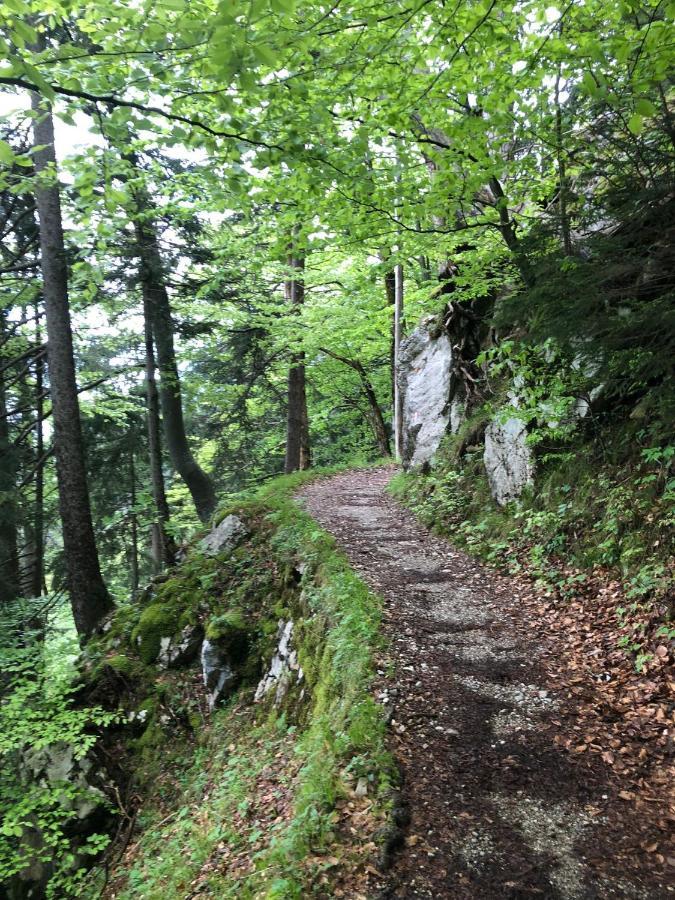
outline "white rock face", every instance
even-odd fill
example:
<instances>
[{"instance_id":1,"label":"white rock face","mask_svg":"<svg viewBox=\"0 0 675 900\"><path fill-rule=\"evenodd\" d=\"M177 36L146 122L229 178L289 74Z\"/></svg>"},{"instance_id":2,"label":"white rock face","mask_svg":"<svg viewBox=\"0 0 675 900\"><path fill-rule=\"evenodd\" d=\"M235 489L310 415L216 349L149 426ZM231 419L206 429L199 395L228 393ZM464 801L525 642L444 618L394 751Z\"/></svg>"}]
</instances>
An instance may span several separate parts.
<instances>
[{"instance_id":1,"label":"white rock face","mask_svg":"<svg viewBox=\"0 0 675 900\"><path fill-rule=\"evenodd\" d=\"M200 542L200 547L203 552L210 556L232 549L246 536L247 530L242 521L236 516L232 515L228 515L204 538Z\"/></svg>"},{"instance_id":2,"label":"white rock face","mask_svg":"<svg viewBox=\"0 0 675 900\"><path fill-rule=\"evenodd\" d=\"M216 645L207 639L202 643L201 658L203 681L208 693L209 708L213 709L217 703L231 691L236 684L236 674L232 668L229 660L224 652Z\"/></svg>"},{"instance_id":3,"label":"white rock face","mask_svg":"<svg viewBox=\"0 0 675 900\"><path fill-rule=\"evenodd\" d=\"M523 420L513 417L503 422L498 419L493 420L486 429L485 438L484 461L492 495L498 504L503 506L510 501L520 497L525 486L532 483L534 472L531 450L526 441L527 432Z\"/></svg>"},{"instance_id":4,"label":"white rock face","mask_svg":"<svg viewBox=\"0 0 675 900\"><path fill-rule=\"evenodd\" d=\"M423 324L402 342L400 350L398 381L402 397L403 413L403 437L402 458L405 469L418 467L431 460L448 428L450 420L450 404L452 349L449 337L444 333L435 338L429 333L428 325Z\"/></svg>"},{"instance_id":5,"label":"white rock face","mask_svg":"<svg viewBox=\"0 0 675 900\"><path fill-rule=\"evenodd\" d=\"M161 668L173 668L189 664L196 656L202 643L203 631L200 625L187 625L177 637L161 637L160 642L160 649L157 661L157 665Z\"/></svg>"},{"instance_id":6,"label":"white rock face","mask_svg":"<svg viewBox=\"0 0 675 900\"><path fill-rule=\"evenodd\" d=\"M268 670L258 684L255 695L256 702L262 699L275 688L275 704L281 703L294 677L299 682L303 677L303 673L298 663L296 651L292 648L293 622L280 620L277 635L277 649L272 659Z\"/></svg>"}]
</instances>

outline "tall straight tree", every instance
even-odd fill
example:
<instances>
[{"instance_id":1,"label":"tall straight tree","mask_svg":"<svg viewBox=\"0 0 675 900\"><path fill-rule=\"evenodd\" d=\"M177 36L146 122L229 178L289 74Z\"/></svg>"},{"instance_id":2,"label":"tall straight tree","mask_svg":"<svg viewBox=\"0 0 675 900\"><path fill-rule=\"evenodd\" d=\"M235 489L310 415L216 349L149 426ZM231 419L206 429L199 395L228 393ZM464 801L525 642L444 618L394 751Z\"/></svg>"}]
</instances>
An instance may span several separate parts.
<instances>
[{"instance_id":1,"label":"tall straight tree","mask_svg":"<svg viewBox=\"0 0 675 900\"><path fill-rule=\"evenodd\" d=\"M166 494L162 467L161 426L158 391L155 377L156 369L152 331L150 323L150 313L144 301L145 335L145 377L148 447L153 498L157 519L153 525L152 546L153 557L157 571L175 562L175 545L166 528L170 516L170 512Z\"/></svg>"},{"instance_id":2,"label":"tall straight tree","mask_svg":"<svg viewBox=\"0 0 675 900\"><path fill-rule=\"evenodd\" d=\"M403 275L403 266L398 262L395 268L395 295L394 318L394 364L395 368L394 383L394 441L396 458L400 461L403 449L403 406L399 380L399 366L400 348L402 337L403 300L404 296Z\"/></svg>"},{"instance_id":3,"label":"tall straight tree","mask_svg":"<svg viewBox=\"0 0 675 900\"><path fill-rule=\"evenodd\" d=\"M0 355L0 603L14 600L18 596L20 588L17 523L17 496L16 475L17 467L16 452L10 441L5 375L8 365L4 358ZM5 342L4 336L5 311L0 309L0 350Z\"/></svg>"},{"instance_id":4,"label":"tall straight tree","mask_svg":"<svg viewBox=\"0 0 675 900\"><path fill-rule=\"evenodd\" d=\"M288 378L288 398L285 465L285 473L308 469L311 464L309 437L309 426L306 396L305 352L300 350L293 353ZM285 296L291 307L291 313L297 315L304 301L304 258L292 250L288 260L289 275L285 282Z\"/></svg>"},{"instance_id":5,"label":"tall straight tree","mask_svg":"<svg viewBox=\"0 0 675 900\"><path fill-rule=\"evenodd\" d=\"M40 230L40 256L48 342L47 358L54 433L54 441L59 497L68 586L75 624L79 634L86 639L113 606L101 575L92 521L86 473L76 378L68 290L68 279L55 153L53 119L50 105L36 93L32 93L35 179L35 192Z\"/></svg>"},{"instance_id":6,"label":"tall straight tree","mask_svg":"<svg viewBox=\"0 0 675 900\"><path fill-rule=\"evenodd\" d=\"M216 499L213 483L195 459L187 438L183 414L181 388L176 359L174 343L174 326L154 220L152 204L146 192L138 189L134 193L136 208L133 218L137 252L140 263L140 276L145 313L149 323L157 353L157 361L160 374L159 394L166 444L172 462L189 489L199 518L203 521L207 521L215 509Z\"/></svg>"}]
</instances>

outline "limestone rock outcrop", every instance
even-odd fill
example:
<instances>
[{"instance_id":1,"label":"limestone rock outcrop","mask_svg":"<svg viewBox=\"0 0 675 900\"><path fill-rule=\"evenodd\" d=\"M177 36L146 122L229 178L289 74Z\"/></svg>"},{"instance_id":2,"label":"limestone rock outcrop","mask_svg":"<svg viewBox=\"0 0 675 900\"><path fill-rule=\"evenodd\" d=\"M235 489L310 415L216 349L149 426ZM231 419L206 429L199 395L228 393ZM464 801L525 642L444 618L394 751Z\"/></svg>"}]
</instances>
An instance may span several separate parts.
<instances>
[{"instance_id":1,"label":"limestone rock outcrop","mask_svg":"<svg viewBox=\"0 0 675 900\"><path fill-rule=\"evenodd\" d=\"M236 515L228 515L205 537L199 542L200 549L210 557L232 549L247 535L247 529L243 522Z\"/></svg>"},{"instance_id":2,"label":"limestone rock outcrop","mask_svg":"<svg viewBox=\"0 0 675 900\"><path fill-rule=\"evenodd\" d=\"M405 469L417 468L431 461L450 423L450 405L452 374L452 349L450 340L445 331L435 335L431 320L423 323L402 342L400 350L398 380L402 398L403 427L402 461Z\"/></svg>"},{"instance_id":3,"label":"limestone rock outcrop","mask_svg":"<svg viewBox=\"0 0 675 900\"><path fill-rule=\"evenodd\" d=\"M258 684L255 695L255 701L261 700L273 690L275 691L275 703L278 704L282 701L293 681L301 682L303 678L303 672L299 665L296 652L292 645L294 624L292 620L286 621L280 620L277 635L277 648L267 671Z\"/></svg>"},{"instance_id":4,"label":"limestone rock outcrop","mask_svg":"<svg viewBox=\"0 0 675 900\"><path fill-rule=\"evenodd\" d=\"M484 463L492 495L496 502L502 506L520 497L525 486L533 482L534 468L531 449L527 443L527 432L525 424L521 419L513 416L504 421L502 417L497 417L488 424L485 434Z\"/></svg>"}]
</instances>

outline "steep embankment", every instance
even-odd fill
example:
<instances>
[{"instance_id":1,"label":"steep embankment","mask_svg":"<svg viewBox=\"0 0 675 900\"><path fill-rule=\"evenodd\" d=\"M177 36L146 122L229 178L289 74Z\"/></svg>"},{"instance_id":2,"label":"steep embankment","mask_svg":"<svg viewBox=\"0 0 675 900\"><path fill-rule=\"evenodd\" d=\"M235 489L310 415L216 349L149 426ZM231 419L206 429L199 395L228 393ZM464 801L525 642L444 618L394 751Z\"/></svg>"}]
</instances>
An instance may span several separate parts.
<instances>
[{"instance_id":1,"label":"steep embankment","mask_svg":"<svg viewBox=\"0 0 675 900\"><path fill-rule=\"evenodd\" d=\"M404 849L398 854L390 880L371 875L366 894L385 888L387 896L483 900L540 896L559 900L609 897L652 898L669 896L666 878L669 783L663 756L666 745L666 671L655 667L648 678L638 679L630 661L612 646L596 647L593 657L579 659L569 635L590 629L582 611L570 604L562 620L550 598L538 596L526 579L502 577L424 529L385 493L393 469L349 473L310 485L303 492L309 511L337 538L356 570L385 601L384 630L391 643L379 670L378 698L391 712L390 742L400 769L410 818Z\"/></svg>"},{"instance_id":2,"label":"steep embankment","mask_svg":"<svg viewBox=\"0 0 675 900\"><path fill-rule=\"evenodd\" d=\"M353 896L348 886L377 854L376 831L385 839L393 769L384 748L384 716L370 695L373 650L378 641L379 602L351 570L330 539L291 499L292 491L306 476L277 480L253 500L237 507L226 531L235 537L223 545L217 530L192 552L175 575L159 587L131 633L141 652L160 636L157 629L149 639L141 623L166 608L167 593L176 598L184 613L165 631L174 643L187 609L206 638L201 648L201 672L184 659L183 704L162 700L139 736L145 791L139 823L121 843L105 895L112 898L259 897ZM156 667L168 645L160 638L146 657L160 694L166 677ZM199 601L184 579L195 577L202 590ZM223 675L233 682L215 697ZM182 714L188 696L192 698L187 722ZM138 759L128 760L136 777ZM207 698L201 683L203 675L207 682ZM206 698L217 701L209 711ZM102 663L111 666L107 650Z\"/></svg>"},{"instance_id":3,"label":"steep embankment","mask_svg":"<svg viewBox=\"0 0 675 900\"><path fill-rule=\"evenodd\" d=\"M218 526L186 551L180 566L156 579L141 596L117 608L80 660L78 705L108 711L91 717L103 723L85 759L77 761L65 740L45 746L28 761L17 759L17 783L40 782L49 802L63 803L57 840L34 819L3 830L3 846L12 849L16 861L0 894L11 898L72 896L124 900L180 900L197 895L221 898L300 898L310 896L354 896L351 886L385 845L394 769L385 747L385 716L370 692L375 647L379 644L380 603L348 565L330 537L292 500L293 491L311 475L276 479L266 489L221 514ZM86 862L106 841L106 833L113 841L89 872Z\"/></svg>"}]
</instances>

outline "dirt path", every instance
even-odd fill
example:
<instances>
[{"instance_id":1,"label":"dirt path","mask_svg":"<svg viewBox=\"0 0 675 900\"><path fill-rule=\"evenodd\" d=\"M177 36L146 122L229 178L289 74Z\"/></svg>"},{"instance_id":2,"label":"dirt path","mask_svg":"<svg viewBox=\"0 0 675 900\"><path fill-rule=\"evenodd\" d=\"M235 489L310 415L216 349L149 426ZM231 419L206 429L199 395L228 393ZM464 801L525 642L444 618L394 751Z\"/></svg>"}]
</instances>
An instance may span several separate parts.
<instances>
[{"instance_id":1,"label":"dirt path","mask_svg":"<svg viewBox=\"0 0 675 900\"><path fill-rule=\"evenodd\" d=\"M394 675L380 671L377 698L391 708L391 746L402 774L404 798L411 814L406 839L385 882L377 886L381 896L396 898L449 898L475 900L542 897L557 900L673 897L672 892L640 847L644 837L637 823L635 835L626 832L625 810L606 774L581 765L552 741L556 729L570 728L541 663L542 649L519 624L518 603L523 584L500 576L428 532L384 492L393 469L352 472L312 484L301 492L309 512L340 542L355 569L385 601L384 627L390 640Z\"/></svg>"}]
</instances>

